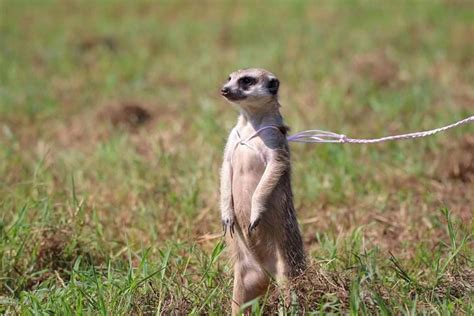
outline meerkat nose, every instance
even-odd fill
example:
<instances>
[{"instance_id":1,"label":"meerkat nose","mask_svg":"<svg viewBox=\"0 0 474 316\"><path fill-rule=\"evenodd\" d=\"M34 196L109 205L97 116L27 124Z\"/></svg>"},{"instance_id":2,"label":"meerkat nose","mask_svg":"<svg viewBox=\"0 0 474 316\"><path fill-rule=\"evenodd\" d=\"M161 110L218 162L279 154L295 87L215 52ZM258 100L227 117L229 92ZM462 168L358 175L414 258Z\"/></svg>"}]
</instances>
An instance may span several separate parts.
<instances>
[{"instance_id":1,"label":"meerkat nose","mask_svg":"<svg viewBox=\"0 0 474 316\"><path fill-rule=\"evenodd\" d=\"M221 94L224 95L225 95L229 94L230 90L228 87L223 87L221 90Z\"/></svg>"}]
</instances>

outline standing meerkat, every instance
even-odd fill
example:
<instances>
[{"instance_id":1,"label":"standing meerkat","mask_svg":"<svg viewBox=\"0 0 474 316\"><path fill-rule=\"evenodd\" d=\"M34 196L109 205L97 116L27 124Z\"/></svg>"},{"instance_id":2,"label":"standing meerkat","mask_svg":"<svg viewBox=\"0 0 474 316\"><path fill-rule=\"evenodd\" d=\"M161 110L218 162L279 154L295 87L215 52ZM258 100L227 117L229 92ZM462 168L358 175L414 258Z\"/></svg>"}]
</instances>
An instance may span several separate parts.
<instances>
[{"instance_id":1,"label":"standing meerkat","mask_svg":"<svg viewBox=\"0 0 474 316\"><path fill-rule=\"evenodd\" d=\"M234 262L234 280L232 314L236 315L243 304L265 293L273 278L280 283L289 277L293 277L301 273L305 268L305 258L302 240L294 209L291 182L290 153L286 135L288 130L279 111L280 106L278 99L279 80L269 71L254 68L239 70L229 75L228 82L221 88L221 94L231 103L237 106L240 111L238 122L231 132L225 147L223 164L221 169L220 202L223 228Z\"/></svg>"}]
</instances>

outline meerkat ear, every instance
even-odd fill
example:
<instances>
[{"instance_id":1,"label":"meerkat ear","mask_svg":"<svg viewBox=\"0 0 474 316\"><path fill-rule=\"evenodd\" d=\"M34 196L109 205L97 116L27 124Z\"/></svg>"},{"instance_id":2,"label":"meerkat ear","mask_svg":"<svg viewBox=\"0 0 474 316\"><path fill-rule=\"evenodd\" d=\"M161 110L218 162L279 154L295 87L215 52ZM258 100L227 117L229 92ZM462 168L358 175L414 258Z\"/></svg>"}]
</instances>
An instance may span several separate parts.
<instances>
[{"instance_id":1,"label":"meerkat ear","mask_svg":"<svg viewBox=\"0 0 474 316\"><path fill-rule=\"evenodd\" d=\"M269 91L272 95L276 95L278 92L279 87L280 83L278 79L274 78L273 78L271 79L270 79L267 86Z\"/></svg>"}]
</instances>

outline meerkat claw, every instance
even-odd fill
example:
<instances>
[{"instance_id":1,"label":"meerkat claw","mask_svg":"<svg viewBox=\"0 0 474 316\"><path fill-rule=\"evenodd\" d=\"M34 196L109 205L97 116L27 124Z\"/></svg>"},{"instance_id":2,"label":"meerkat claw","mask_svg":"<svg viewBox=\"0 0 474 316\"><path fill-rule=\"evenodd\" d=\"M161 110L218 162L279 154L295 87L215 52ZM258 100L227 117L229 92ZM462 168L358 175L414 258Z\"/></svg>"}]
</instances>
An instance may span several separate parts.
<instances>
[{"instance_id":1,"label":"meerkat claw","mask_svg":"<svg viewBox=\"0 0 474 316\"><path fill-rule=\"evenodd\" d=\"M248 235L250 236L253 230L254 231L258 225L260 221L260 219L258 219L256 220L252 223L249 224L248 231Z\"/></svg>"},{"instance_id":2,"label":"meerkat claw","mask_svg":"<svg viewBox=\"0 0 474 316\"><path fill-rule=\"evenodd\" d=\"M229 231L230 229L231 238L233 238L234 233L235 235L234 226L234 222L232 221L231 225L230 223L230 227Z\"/></svg>"},{"instance_id":3,"label":"meerkat claw","mask_svg":"<svg viewBox=\"0 0 474 316\"><path fill-rule=\"evenodd\" d=\"M232 239L235 232L234 225L235 225L233 220L232 220L226 219L228 220L222 220L223 236L224 238L226 235L228 229L231 237Z\"/></svg>"}]
</instances>

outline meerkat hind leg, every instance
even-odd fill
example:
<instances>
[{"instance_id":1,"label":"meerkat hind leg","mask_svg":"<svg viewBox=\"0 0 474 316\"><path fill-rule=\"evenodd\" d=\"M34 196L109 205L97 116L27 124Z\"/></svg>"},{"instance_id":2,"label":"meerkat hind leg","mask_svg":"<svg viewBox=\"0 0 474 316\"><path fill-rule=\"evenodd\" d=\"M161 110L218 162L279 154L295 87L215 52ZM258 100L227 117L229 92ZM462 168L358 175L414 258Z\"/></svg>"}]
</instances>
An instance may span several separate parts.
<instances>
[{"instance_id":1,"label":"meerkat hind leg","mask_svg":"<svg viewBox=\"0 0 474 316\"><path fill-rule=\"evenodd\" d=\"M256 298L264 294L270 284L270 278L266 272L259 266L257 262L254 262L249 265L249 264L236 263L234 269L234 288L232 310L232 314L237 315L240 309L243 304Z\"/></svg>"}]
</instances>

